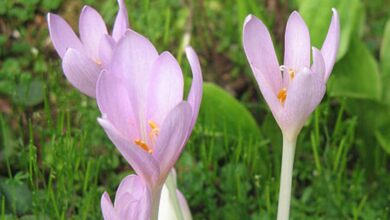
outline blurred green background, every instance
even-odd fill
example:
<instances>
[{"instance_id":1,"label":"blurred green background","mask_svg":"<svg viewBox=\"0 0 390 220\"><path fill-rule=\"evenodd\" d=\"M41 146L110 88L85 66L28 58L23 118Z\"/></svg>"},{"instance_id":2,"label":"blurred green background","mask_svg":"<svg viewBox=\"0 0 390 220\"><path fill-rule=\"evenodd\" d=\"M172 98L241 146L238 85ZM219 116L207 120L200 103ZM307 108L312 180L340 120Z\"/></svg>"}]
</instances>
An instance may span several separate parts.
<instances>
[{"instance_id":1,"label":"blurred green background","mask_svg":"<svg viewBox=\"0 0 390 220\"><path fill-rule=\"evenodd\" d=\"M390 219L390 4L389 0L161 0L126 0L131 27L151 39L160 52L168 49L178 58L187 78L191 76L183 50L184 34L190 34L190 43L199 55L205 80L203 101L199 118L192 136L177 165L179 187L187 199L195 219L275 219L276 214L281 154L281 134L260 93L246 60L241 41L243 20L249 12L262 19L270 29L279 58L282 53L285 24L291 11L298 10L307 22L314 46L320 48L328 29L332 7L338 8L341 19L341 41L338 59L328 85L327 95L304 127L299 137L294 168L291 219ZM48 11L62 15L76 30L80 9L86 4L96 7L111 28L117 9L117 2L112 0L0 0L0 219L100 219L100 196L106 189L113 197L119 181L132 171L95 121L99 114L95 102L72 88L63 75L59 58L49 39L45 17Z\"/></svg>"}]
</instances>

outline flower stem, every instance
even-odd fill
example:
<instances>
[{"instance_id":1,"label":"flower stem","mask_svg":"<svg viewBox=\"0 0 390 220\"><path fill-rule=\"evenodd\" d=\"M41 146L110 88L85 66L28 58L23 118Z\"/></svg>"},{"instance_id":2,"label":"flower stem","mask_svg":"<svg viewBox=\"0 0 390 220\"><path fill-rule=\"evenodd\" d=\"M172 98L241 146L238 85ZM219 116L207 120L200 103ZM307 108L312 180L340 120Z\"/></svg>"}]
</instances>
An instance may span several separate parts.
<instances>
[{"instance_id":1,"label":"flower stem","mask_svg":"<svg viewBox=\"0 0 390 220\"><path fill-rule=\"evenodd\" d=\"M289 220L289 215L291 195L292 175L294 159L295 150L296 142L296 138L291 139L283 135L283 143L282 164L280 182L279 201L278 205L278 209L277 220Z\"/></svg>"},{"instance_id":2,"label":"flower stem","mask_svg":"<svg viewBox=\"0 0 390 220\"><path fill-rule=\"evenodd\" d=\"M161 193L162 187L158 187L158 189L155 189L152 193L152 205L151 210L152 208L151 218L149 219L154 220L158 220L159 209Z\"/></svg>"}]
</instances>

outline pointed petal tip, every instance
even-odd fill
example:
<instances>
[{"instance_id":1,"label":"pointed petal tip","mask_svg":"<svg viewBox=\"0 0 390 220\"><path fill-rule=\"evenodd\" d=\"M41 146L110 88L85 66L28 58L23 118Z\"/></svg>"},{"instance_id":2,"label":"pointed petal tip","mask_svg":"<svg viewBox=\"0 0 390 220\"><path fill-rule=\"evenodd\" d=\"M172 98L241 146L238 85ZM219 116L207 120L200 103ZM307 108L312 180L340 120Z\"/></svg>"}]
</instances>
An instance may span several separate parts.
<instances>
[{"instance_id":1,"label":"pointed petal tip","mask_svg":"<svg viewBox=\"0 0 390 220\"><path fill-rule=\"evenodd\" d=\"M254 16L252 14L248 14L250 15L247 15L244 22L244 26L251 21Z\"/></svg>"}]
</instances>

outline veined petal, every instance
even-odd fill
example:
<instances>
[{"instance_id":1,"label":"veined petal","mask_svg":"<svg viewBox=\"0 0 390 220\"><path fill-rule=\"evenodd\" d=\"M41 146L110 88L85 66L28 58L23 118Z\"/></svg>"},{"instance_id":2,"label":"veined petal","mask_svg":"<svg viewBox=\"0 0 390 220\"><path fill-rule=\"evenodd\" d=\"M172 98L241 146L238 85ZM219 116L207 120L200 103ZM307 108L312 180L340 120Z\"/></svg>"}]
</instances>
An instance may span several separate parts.
<instances>
[{"instance_id":1,"label":"veined petal","mask_svg":"<svg viewBox=\"0 0 390 220\"><path fill-rule=\"evenodd\" d=\"M148 120L153 120L160 126L166 116L177 104L183 100L183 92L184 86L182 70L174 57L168 52L163 52L155 62L152 71L153 76L151 77L151 81L149 85L147 102L148 116Z\"/></svg>"},{"instance_id":2,"label":"veined petal","mask_svg":"<svg viewBox=\"0 0 390 220\"><path fill-rule=\"evenodd\" d=\"M105 116L116 128L121 135L131 140L139 138L138 124L136 124L136 117L132 109L130 100L125 83L121 79L109 72L103 70L98 80L96 87L96 97L98 106L100 110Z\"/></svg>"},{"instance_id":3,"label":"veined petal","mask_svg":"<svg viewBox=\"0 0 390 220\"><path fill-rule=\"evenodd\" d=\"M269 81L265 78L265 74L260 73L260 70L256 68L253 68L253 72L256 73L256 78L260 91L274 116L275 117L277 116L275 116L282 106L277 97L277 94L279 93L274 93L272 86L271 86Z\"/></svg>"},{"instance_id":4,"label":"veined petal","mask_svg":"<svg viewBox=\"0 0 390 220\"><path fill-rule=\"evenodd\" d=\"M203 88L202 86L203 80L202 75L201 68L198 57L194 50L190 47L186 47L186 55L190 65L192 72L192 77L193 77L190 91L188 97L188 103L191 105L192 109L192 117L191 122L190 129L188 133L188 137L190 135L193 128L197 119L199 111L202 98L202 92Z\"/></svg>"},{"instance_id":5,"label":"veined petal","mask_svg":"<svg viewBox=\"0 0 390 220\"><path fill-rule=\"evenodd\" d=\"M150 41L141 35L129 29L117 44L114 51L110 67L112 73L122 79L125 83L128 90L133 112L137 113L137 125L147 125L146 113L146 102L148 85L149 85L152 67L155 61L158 57L157 51ZM144 130L144 128L140 128L140 130Z\"/></svg>"},{"instance_id":6,"label":"veined petal","mask_svg":"<svg viewBox=\"0 0 390 220\"><path fill-rule=\"evenodd\" d=\"M282 86L282 76L279 67L278 61L275 52L271 37L266 27L259 19L252 15L248 15L245 21L243 33L243 43L245 52L250 65L258 82L259 75L262 74L262 79L265 80L272 90L274 94L278 93Z\"/></svg>"},{"instance_id":7,"label":"veined petal","mask_svg":"<svg viewBox=\"0 0 390 220\"><path fill-rule=\"evenodd\" d=\"M290 138L295 138L298 134L309 116L321 101L325 93L326 86L324 81L320 74L312 73L309 69L305 68L297 73L294 79L290 84L287 93L287 97L285 101L284 106L277 115L277 121L283 132L286 135Z\"/></svg>"},{"instance_id":8,"label":"veined petal","mask_svg":"<svg viewBox=\"0 0 390 220\"><path fill-rule=\"evenodd\" d=\"M149 185L153 186L156 182L160 174L160 169L158 164L156 160L148 153L121 135L117 130L112 124L111 122L107 120L102 118L98 118L98 122L104 129L106 133L110 139L114 144L120 152L129 163L138 175L144 179Z\"/></svg>"},{"instance_id":9,"label":"veined petal","mask_svg":"<svg viewBox=\"0 0 390 220\"><path fill-rule=\"evenodd\" d=\"M124 0L118 0L119 9L115 21L112 33L113 38L115 41L119 41L120 38L124 35L126 31L129 27L128 16L128 14Z\"/></svg>"},{"instance_id":10,"label":"veined petal","mask_svg":"<svg viewBox=\"0 0 390 220\"><path fill-rule=\"evenodd\" d=\"M67 22L62 18L56 14L48 13L47 18L48 26L50 37L57 52L62 59L65 54L65 53L68 48L74 48L79 51L83 51L84 50L82 45L79 39Z\"/></svg>"},{"instance_id":11,"label":"veined petal","mask_svg":"<svg viewBox=\"0 0 390 220\"><path fill-rule=\"evenodd\" d=\"M107 68L111 60L115 43L114 39L110 36L109 35L105 35L101 38L99 46L99 57L103 68Z\"/></svg>"},{"instance_id":12,"label":"veined petal","mask_svg":"<svg viewBox=\"0 0 390 220\"><path fill-rule=\"evenodd\" d=\"M320 77L324 78L324 76L326 69L325 62L321 52L316 48L314 47L312 48L313 58L313 63L311 69L311 71L315 74L319 74L320 76Z\"/></svg>"},{"instance_id":13,"label":"veined petal","mask_svg":"<svg viewBox=\"0 0 390 220\"><path fill-rule=\"evenodd\" d=\"M298 12L294 11L290 16L286 25L285 42L284 64L287 68L291 68L298 73L303 67L309 68L310 64L310 38L309 31L306 24ZM284 77L284 79L289 80L291 77Z\"/></svg>"},{"instance_id":14,"label":"veined petal","mask_svg":"<svg viewBox=\"0 0 390 220\"><path fill-rule=\"evenodd\" d=\"M119 212L120 219L135 219L146 220L150 219L151 207L151 200L149 191L147 187L143 181L139 176L133 174L126 177L122 180L118 188L115 199L114 205L115 209Z\"/></svg>"},{"instance_id":15,"label":"veined petal","mask_svg":"<svg viewBox=\"0 0 390 220\"><path fill-rule=\"evenodd\" d=\"M75 87L82 92L87 95L94 98L96 95L96 83L99 76L101 70L99 66L84 54L80 52L75 49L70 48L64 55L62 65L64 73L69 82Z\"/></svg>"},{"instance_id":16,"label":"veined petal","mask_svg":"<svg viewBox=\"0 0 390 220\"><path fill-rule=\"evenodd\" d=\"M160 166L161 174L162 179L165 181L165 178L175 163L181 153L182 150L187 139L187 134L191 121L192 116L191 105L184 101L179 104L168 114L163 123L160 134L157 140L156 147L156 151L154 155Z\"/></svg>"},{"instance_id":17,"label":"veined petal","mask_svg":"<svg viewBox=\"0 0 390 220\"><path fill-rule=\"evenodd\" d=\"M337 54L339 48L340 32L340 26L339 17L338 13L336 9L332 9L333 13L332 19L329 28L326 38L321 49L321 52L324 58L326 67L326 72L324 78L325 81L327 81L332 71L334 64L336 60Z\"/></svg>"},{"instance_id":18,"label":"veined petal","mask_svg":"<svg viewBox=\"0 0 390 220\"><path fill-rule=\"evenodd\" d=\"M99 47L101 40L104 36L108 34L106 26L103 19L97 11L91 7L85 5L81 13L79 21L79 26L80 36L81 40L85 46L91 58L95 60L95 62L101 62L99 55Z\"/></svg>"},{"instance_id":19,"label":"veined petal","mask_svg":"<svg viewBox=\"0 0 390 220\"><path fill-rule=\"evenodd\" d=\"M120 220L114 208L110 198L107 192L104 192L101 198L101 207L103 218L105 220Z\"/></svg>"}]
</instances>

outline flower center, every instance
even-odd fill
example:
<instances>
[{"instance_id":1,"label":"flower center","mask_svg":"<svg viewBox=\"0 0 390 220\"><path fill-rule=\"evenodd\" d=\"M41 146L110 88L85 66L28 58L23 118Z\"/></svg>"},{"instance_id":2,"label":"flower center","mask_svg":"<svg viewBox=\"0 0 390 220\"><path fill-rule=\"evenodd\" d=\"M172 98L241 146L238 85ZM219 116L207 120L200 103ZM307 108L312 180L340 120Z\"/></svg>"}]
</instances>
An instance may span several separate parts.
<instances>
[{"instance_id":1,"label":"flower center","mask_svg":"<svg viewBox=\"0 0 390 220\"><path fill-rule=\"evenodd\" d=\"M287 95L287 88L283 88L280 90L279 91L277 95L277 97L280 103L283 105L286 99Z\"/></svg>"},{"instance_id":2,"label":"flower center","mask_svg":"<svg viewBox=\"0 0 390 220\"><path fill-rule=\"evenodd\" d=\"M99 59L97 59L93 61L99 66L102 66L102 61Z\"/></svg>"},{"instance_id":3,"label":"flower center","mask_svg":"<svg viewBox=\"0 0 390 220\"><path fill-rule=\"evenodd\" d=\"M149 127L150 125L151 131L149 132L149 136L150 144L152 145L154 144L157 136L159 135L160 131L159 127L158 126L153 120L149 120L148 123ZM153 149L148 145L146 141L139 139L137 139L133 142L137 145L144 150L150 154L154 153L153 152Z\"/></svg>"}]
</instances>

